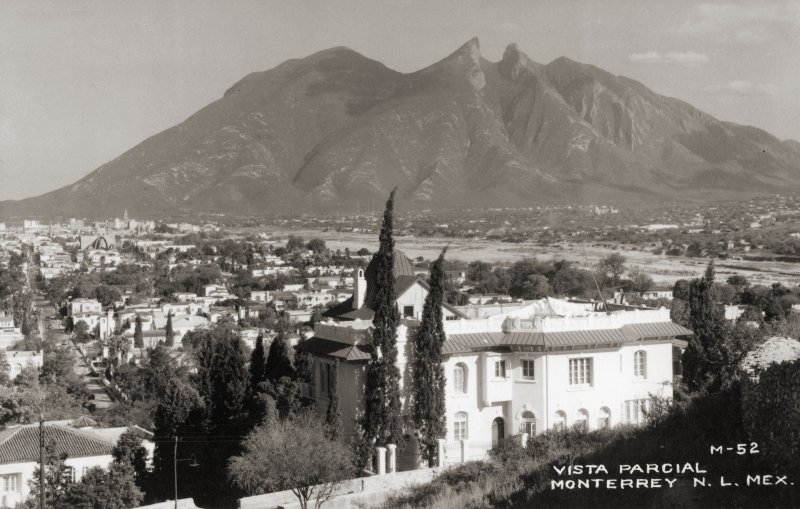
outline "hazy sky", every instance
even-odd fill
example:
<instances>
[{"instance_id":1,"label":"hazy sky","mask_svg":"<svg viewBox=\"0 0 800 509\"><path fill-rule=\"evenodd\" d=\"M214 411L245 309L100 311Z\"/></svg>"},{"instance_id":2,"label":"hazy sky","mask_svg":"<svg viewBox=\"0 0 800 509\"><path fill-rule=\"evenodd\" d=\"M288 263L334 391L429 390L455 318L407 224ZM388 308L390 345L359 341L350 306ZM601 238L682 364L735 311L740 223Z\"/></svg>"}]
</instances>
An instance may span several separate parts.
<instances>
[{"instance_id":1,"label":"hazy sky","mask_svg":"<svg viewBox=\"0 0 800 509\"><path fill-rule=\"evenodd\" d=\"M27 197L69 184L152 135L179 122L223 94L228 87L248 73L267 69L290 59L342 44L402 72L414 71L444 57L472 37L479 36L483 56L496 62L507 44L514 42L535 61L545 63L563 55L640 81L658 93L683 99L719 118L764 128L779 137L800 139L800 0L709 3L668 0L611 0L593 1L559 0L482 1L460 0L327 1L275 0L232 1L100 0L0 0L0 199Z\"/></svg>"}]
</instances>

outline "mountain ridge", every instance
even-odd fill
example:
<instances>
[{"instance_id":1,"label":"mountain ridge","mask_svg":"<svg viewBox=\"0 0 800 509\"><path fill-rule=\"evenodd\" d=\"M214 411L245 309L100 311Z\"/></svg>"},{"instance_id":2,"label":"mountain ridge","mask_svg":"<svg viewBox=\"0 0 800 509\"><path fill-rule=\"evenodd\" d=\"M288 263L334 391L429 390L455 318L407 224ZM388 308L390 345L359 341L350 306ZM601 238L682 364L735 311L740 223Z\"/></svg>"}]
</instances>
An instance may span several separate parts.
<instances>
[{"instance_id":1,"label":"mountain ridge","mask_svg":"<svg viewBox=\"0 0 800 509\"><path fill-rule=\"evenodd\" d=\"M107 216L125 208L138 216L221 212L242 215L354 210L361 201L380 200L395 186L408 208L454 208L484 206L526 206L561 203L674 201L714 195L736 198L755 193L797 191L800 187L800 142L781 140L761 129L719 120L678 99L658 95L638 81L560 56L546 65L535 62L512 43L497 63L482 58L478 38L472 38L448 56L418 71L403 74L345 47L329 48L304 58L288 60L271 69L248 74L229 87L222 96L178 124L148 138L71 185L25 200L0 202L0 216Z\"/></svg>"}]
</instances>

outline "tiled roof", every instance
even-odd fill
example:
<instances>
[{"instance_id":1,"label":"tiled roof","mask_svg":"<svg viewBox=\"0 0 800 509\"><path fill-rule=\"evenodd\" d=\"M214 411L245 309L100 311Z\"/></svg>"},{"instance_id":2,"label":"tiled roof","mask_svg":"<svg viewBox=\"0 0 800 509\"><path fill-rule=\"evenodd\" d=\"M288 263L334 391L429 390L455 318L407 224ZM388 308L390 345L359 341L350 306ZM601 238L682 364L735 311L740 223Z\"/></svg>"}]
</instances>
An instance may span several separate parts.
<instances>
[{"instance_id":1,"label":"tiled roof","mask_svg":"<svg viewBox=\"0 0 800 509\"><path fill-rule=\"evenodd\" d=\"M343 360L354 361L370 360L370 353L361 345L354 345L316 337L312 337L302 342L297 348L301 351L319 355L325 355L338 358Z\"/></svg>"},{"instance_id":2,"label":"tiled roof","mask_svg":"<svg viewBox=\"0 0 800 509\"><path fill-rule=\"evenodd\" d=\"M112 443L91 436L85 432L60 426L46 425L44 431L46 441L55 440L55 454L65 453L70 458L110 455L114 447ZM0 432L0 464L39 461L39 425L33 425L7 429Z\"/></svg>"},{"instance_id":3,"label":"tiled roof","mask_svg":"<svg viewBox=\"0 0 800 509\"><path fill-rule=\"evenodd\" d=\"M395 293L398 298L402 295L415 284L418 280L422 282L418 276L400 275L395 280Z\"/></svg>"},{"instance_id":4,"label":"tiled roof","mask_svg":"<svg viewBox=\"0 0 800 509\"><path fill-rule=\"evenodd\" d=\"M604 346L611 347L643 340L667 338L692 335L692 331L671 322L658 322L654 323L632 324L616 329L601 329L555 332L526 332L450 334L443 347L443 354L463 353L495 347L496 348L508 347L512 349L521 347L533 350L552 350L600 347Z\"/></svg>"},{"instance_id":5,"label":"tiled roof","mask_svg":"<svg viewBox=\"0 0 800 509\"><path fill-rule=\"evenodd\" d=\"M467 334L455 334L447 337L442 349L442 353L447 354L460 353L483 349L495 346L506 336L502 333L469 333Z\"/></svg>"},{"instance_id":6,"label":"tiled roof","mask_svg":"<svg viewBox=\"0 0 800 509\"><path fill-rule=\"evenodd\" d=\"M97 422L85 415L84 415L77 418L70 422L70 425L78 428L82 427L86 427L97 426Z\"/></svg>"}]
</instances>

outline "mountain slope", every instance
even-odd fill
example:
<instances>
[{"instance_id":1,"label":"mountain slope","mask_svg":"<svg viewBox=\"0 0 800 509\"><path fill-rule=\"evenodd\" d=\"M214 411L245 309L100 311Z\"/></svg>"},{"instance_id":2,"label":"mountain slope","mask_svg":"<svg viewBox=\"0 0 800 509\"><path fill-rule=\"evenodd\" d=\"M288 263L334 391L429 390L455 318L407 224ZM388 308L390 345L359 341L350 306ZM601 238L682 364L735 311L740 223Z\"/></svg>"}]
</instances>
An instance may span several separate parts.
<instances>
[{"instance_id":1,"label":"mountain slope","mask_svg":"<svg viewBox=\"0 0 800 509\"><path fill-rule=\"evenodd\" d=\"M674 200L708 195L733 196L746 193L797 190L800 185L800 143L782 141L759 129L720 121L679 100L660 96L637 82L563 57L545 65L533 62L514 45L508 46L500 63L483 60L475 38L444 59L415 73L401 74L346 48L334 48L245 77L218 99L178 125L148 139L72 185L32 199L0 203L0 214L104 216L126 209L137 215L213 212L247 214L354 209L359 204L382 199L396 185L408 207L516 206L579 201Z\"/></svg>"}]
</instances>

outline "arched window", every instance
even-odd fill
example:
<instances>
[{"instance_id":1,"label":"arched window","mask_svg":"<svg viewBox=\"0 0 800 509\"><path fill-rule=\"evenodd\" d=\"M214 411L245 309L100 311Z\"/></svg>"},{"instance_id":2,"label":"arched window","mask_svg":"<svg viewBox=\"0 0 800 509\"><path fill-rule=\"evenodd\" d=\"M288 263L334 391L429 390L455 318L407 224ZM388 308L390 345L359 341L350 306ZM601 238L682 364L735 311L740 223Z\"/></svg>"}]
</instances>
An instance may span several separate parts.
<instances>
[{"instance_id":1,"label":"arched window","mask_svg":"<svg viewBox=\"0 0 800 509\"><path fill-rule=\"evenodd\" d=\"M566 413L562 410L558 410L555 415L555 419L553 425L553 429L557 431L561 431L566 429L567 419Z\"/></svg>"},{"instance_id":2,"label":"arched window","mask_svg":"<svg viewBox=\"0 0 800 509\"><path fill-rule=\"evenodd\" d=\"M523 433L527 433L530 437L536 434L536 420L534 414L530 411L525 411L522 415L522 422L519 430Z\"/></svg>"},{"instance_id":3,"label":"arched window","mask_svg":"<svg viewBox=\"0 0 800 509\"><path fill-rule=\"evenodd\" d=\"M496 447L504 440L505 436L505 422L502 417L498 417L493 420L492 425L492 448Z\"/></svg>"},{"instance_id":4,"label":"arched window","mask_svg":"<svg viewBox=\"0 0 800 509\"><path fill-rule=\"evenodd\" d=\"M647 378L647 354L644 350L639 350L634 353L634 377Z\"/></svg>"},{"instance_id":5,"label":"arched window","mask_svg":"<svg viewBox=\"0 0 800 509\"><path fill-rule=\"evenodd\" d=\"M467 440L468 438L468 417L466 412L456 412L454 420L454 441Z\"/></svg>"},{"instance_id":6,"label":"arched window","mask_svg":"<svg viewBox=\"0 0 800 509\"><path fill-rule=\"evenodd\" d=\"M607 407L601 407L598 419L597 424L598 429L610 429L610 409Z\"/></svg>"},{"instance_id":7,"label":"arched window","mask_svg":"<svg viewBox=\"0 0 800 509\"><path fill-rule=\"evenodd\" d=\"M577 430L584 431L588 431L588 427L589 417L588 411L585 409L579 409L577 413L576 419L574 425Z\"/></svg>"},{"instance_id":8,"label":"arched window","mask_svg":"<svg viewBox=\"0 0 800 509\"><path fill-rule=\"evenodd\" d=\"M455 394L466 394L468 389L467 382L467 366L463 363L459 363L454 366L453 372L453 385Z\"/></svg>"}]
</instances>

